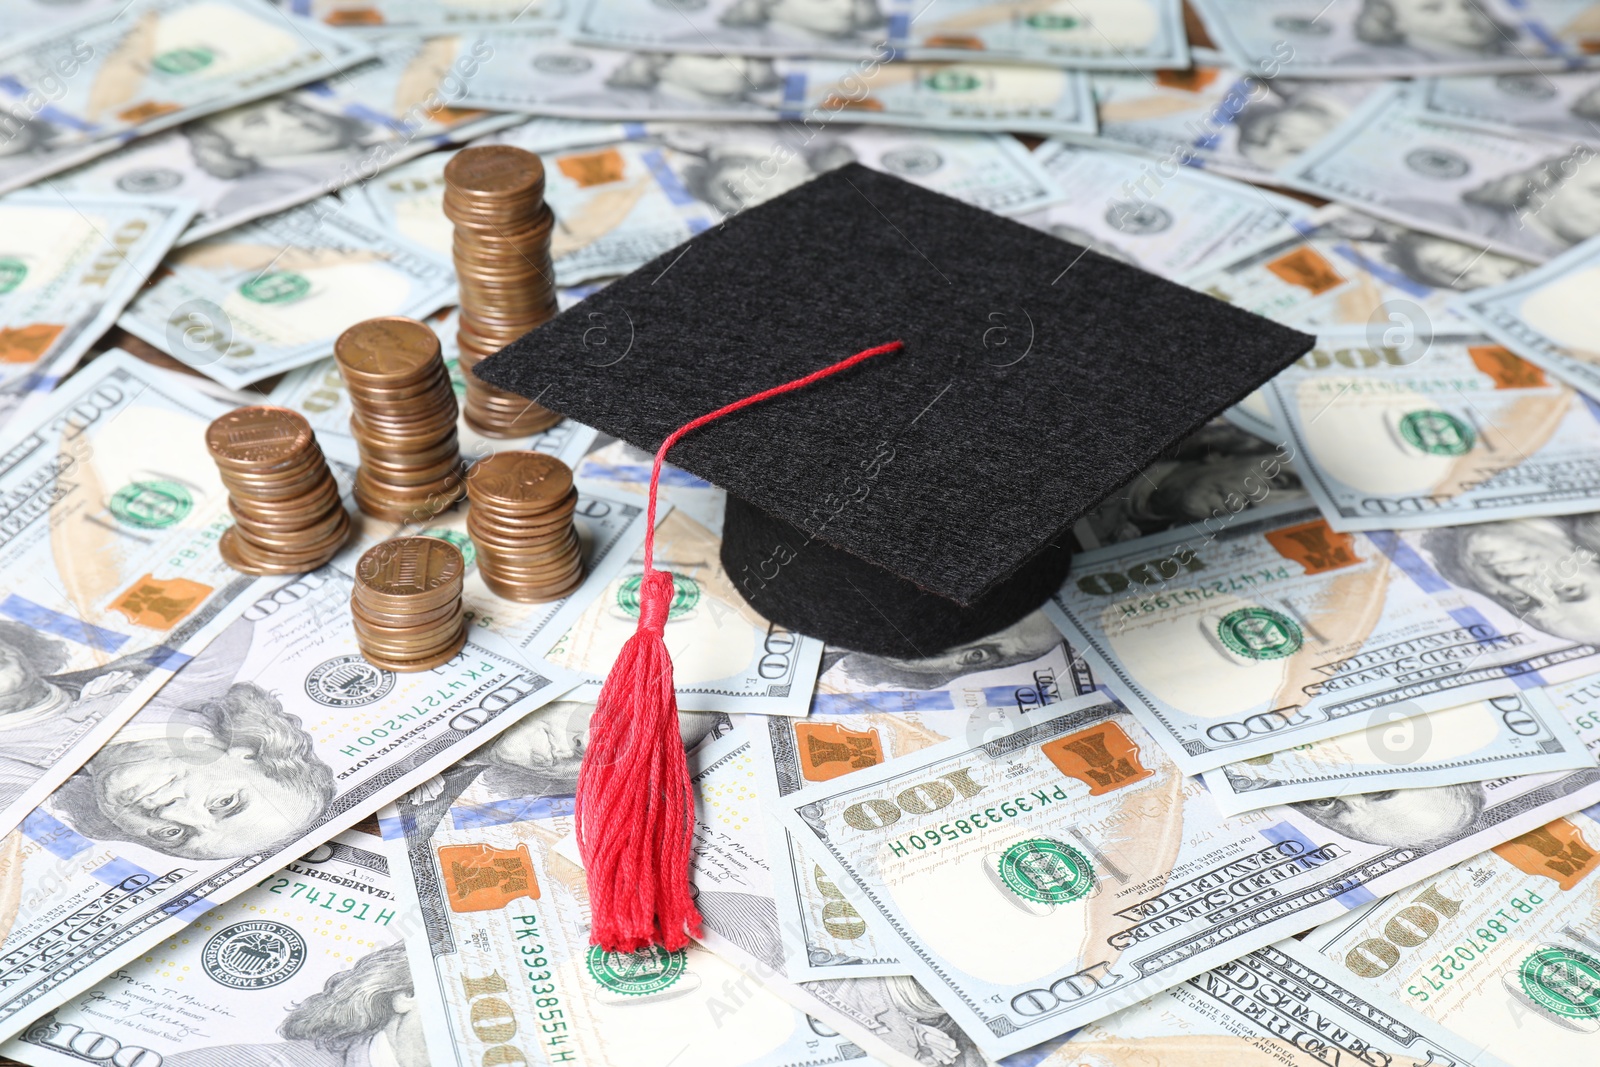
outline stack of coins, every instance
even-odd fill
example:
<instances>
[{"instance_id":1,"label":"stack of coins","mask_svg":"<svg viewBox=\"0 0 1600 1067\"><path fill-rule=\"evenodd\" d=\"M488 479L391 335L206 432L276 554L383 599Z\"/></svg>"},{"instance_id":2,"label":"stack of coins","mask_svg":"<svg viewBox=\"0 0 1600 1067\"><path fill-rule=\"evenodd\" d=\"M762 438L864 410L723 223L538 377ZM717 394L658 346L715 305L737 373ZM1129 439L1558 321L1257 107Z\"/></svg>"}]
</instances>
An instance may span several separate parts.
<instances>
[{"instance_id":1,"label":"stack of coins","mask_svg":"<svg viewBox=\"0 0 1600 1067\"><path fill-rule=\"evenodd\" d=\"M334 557L347 539L351 526L336 484L308 422L296 412L280 407L255 406L237 409L220 416L209 425L205 440L229 494L229 506L236 523L221 536L219 548L225 562L237 571L258 575L298 574L321 567Z\"/></svg>"},{"instance_id":2,"label":"stack of coins","mask_svg":"<svg viewBox=\"0 0 1600 1067\"><path fill-rule=\"evenodd\" d=\"M354 629L363 657L374 666L400 673L434 668L452 659L465 643L467 634L462 599L465 564L460 551L446 540L430 537L403 537L384 542L367 551L358 562L351 604Z\"/></svg>"},{"instance_id":3,"label":"stack of coins","mask_svg":"<svg viewBox=\"0 0 1600 1067\"><path fill-rule=\"evenodd\" d=\"M478 570L486 586L495 594L519 602L539 602L559 599L571 593L584 579L580 542L572 518L578 497L569 467L553 457L530 451L499 452L476 463L468 477L468 532L477 550Z\"/></svg>"},{"instance_id":4,"label":"stack of coins","mask_svg":"<svg viewBox=\"0 0 1600 1067\"><path fill-rule=\"evenodd\" d=\"M421 521L454 504L462 496L462 475L456 424L458 409L436 335L423 323L397 316L367 320L347 329L336 341L335 356L344 378L353 409L350 422L362 458L355 486L356 503L367 515L393 522Z\"/></svg>"},{"instance_id":5,"label":"stack of coins","mask_svg":"<svg viewBox=\"0 0 1600 1067\"><path fill-rule=\"evenodd\" d=\"M545 171L538 155L513 146L493 145L463 149L446 166L443 211L455 224L453 255L460 286L459 365L466 383L465 415L471 427L484 435L503 438L527 436L554 425L562 417L518 395L488 385L471 373L474 365L557 314L550 240L555 217L543 200Z\"/></svg>"}]
</instances>

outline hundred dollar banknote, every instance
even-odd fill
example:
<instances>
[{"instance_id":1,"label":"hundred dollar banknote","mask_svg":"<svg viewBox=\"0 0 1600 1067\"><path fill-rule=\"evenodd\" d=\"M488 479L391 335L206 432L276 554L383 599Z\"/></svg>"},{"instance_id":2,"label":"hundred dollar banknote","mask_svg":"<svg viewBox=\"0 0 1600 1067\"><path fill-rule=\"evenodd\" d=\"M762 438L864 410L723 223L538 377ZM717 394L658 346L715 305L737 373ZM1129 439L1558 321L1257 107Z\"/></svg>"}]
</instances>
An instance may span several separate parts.
<instances>
[{"instance_id":1,"label":"hundred dollar banknote","mask_svg":"<svg viewBox=\"0 0 1600 1067\"><path fill-rule=\"evenodd\" d=\"M1578 64L1600 33L1600 23L1589 0L1476 0L1467 4L1438 5L1427 0L1339 0L1323 5L1294 0L1194 0L1211 38L1243 68L1277 60L1289 77L1374 78L1428 74L1551 71Z\"/></svg>"},{"instance_id":2,"label":"hundred dollar banknote","mask_svg":"<svg viewBox=\"0 0 1600 1067\"><path fill-rule=\"evenodd\" d=\"M1311 932L1302 944L1334 980L1358 992L1391 997L1472 1045L1480 1046L1516 1067L1540 1067L1590 1056L1600 1025L1600 941L1595 924L1600 898L1600 806L1557 819L1488 850L1419 885Z\"/></svg>"},{"instance_id":3,"label":"hundred dollar banknote","mask_svg":"<svg viewBox=\"0 0 1600 1067\"><path fill-rule=\"evenodd\" d=\"M121 142L330 75L371 55L369 46L283 14L261 0L136 0L120 10L102 9L84 23L66 24L47 36L0 45L0 192L26 185L118 147Z\"/></svg>"},{"instance_id":4,"label":"hundred dollar banknote","mask_svg":"<svg viewBox=\"0 0 1600 1067\"><path fill-rule=\"evenodd\" d=\"M558 283L563 286L630 272L742 209L764 201L838 166L857 161L1001 214L1027 213L1060 199L1062 195L1025 147L1013 138L979 134L889 130L835 124L819 132L749 124L635 125L592 124L598 136L588 147L545 156L546 198L557 218L551 245ZM447 255L453 230L442 211L443 169L451 156L441 151L403 165L369 183L361 191L375 215L399 233ZM479 142L524 145L525 131L514 127Z\"/></svg>"},{"instance_id":5,"label":"hundred dollar banknote","mask_svg":"<svg viewBox=\"0 0 1600 1067\"><path fill-rule=\"evenodd\" d=\"M190 203L159 197L63 196L54 192L23 191L0 198L0 425L28 398L55 388L91 346L112 325L182 233L194 210Z\"/></svg>"},{"instance_id":6,"label":"hundred dollar banknote","mask_svg":"<svg viewBox=\"0 0 1600 1067\"><path fill-rule=\"evenodd\" d=\"M425 38L386 36L373 41L377 56L332 78L188 122L177 129L136 142L54 178L52 184L72 194L158 193L194 199L200 208L182 243L211 236L352 184L369 180L383 169L446 144L521 121L518 116L491 114L460 107L460 89L476 72L479 60L456 36Z\"/></svg>"},{"instance_id":7,"label":"hundred dollar banknote","mask_svg":"<svg viewBox=\"0 0 1600 1067\"><path fill-rule=\"evenodd\" d=\"M555 848L573 829L571 789L575 783L577 757L568 759L570 775L545 770L551 735L568 731L579 717L584 731L593 705L562 702L542 709L384 812L381 823L402 899L423 919L424 936L408 939L420 1011L434 1065L522 1062L541 1065L573 1062L620 1067L669 1060L730 1067L870 1063L854 1040L812 1019L749 979L746 973L696 944L672 953L655 946L633 953L610 952L589 945L588 899L584 871ZM685 740L692 745L728 720L710 715L684 721ZM748 907L738 894L726 894L733 909ZM715 912L712 894L702 891L701 904Z\"/></svg>"},{"instance_id":8,"label":"hundred dollar banknote","mask_svg":"<svg viewBox=\"0 0 1600 1067\"><path fill-rule=\"evenodd\" d=\"M747 720L746 737L753 744L763 811L772 809L794 792L912 754L954 737L985 740L1071 696L1093 689L1093 681L1043 613L1036 612L1009 628L926 659L904 660L839 650L827 651L807 718ZM766 821L767 853L772 859L771 888L779 912L786 974L798 981L905 973L894 936L849 903L826 873L807 857L802 842L778 822Z\"/></svg>"},{"instance_id":9,"label":"hundred dollar banknote","mask_svg":"<svg viewBox=\"0 0 1600 1067\"><path fill-rule=\"evenodd\" d=\"M0 38L6 42L7 48L13 48L38 37L47 37L60 26L78 23L105 13L113 13L124 5L127 0L80 0L65 4L49 0L0 0Z\"/></svg>"},{"instance_id":10,"label":"hundred dollar banknote","mask_svg":"<svg viewBox=\"0 0 1600 1067\"><path fill-rule=\"evenodd\" d=\"M484 55L479 73L467 81L463 104L493 110L593 119L718 121L791 119L813 125L834 120L928 128L989 131L999 128L1043 134L1094 133L1094 104L1085 75L1057 68L975 63L943 64L913 63L878 64L865 72L847 61L702 54L694 52L620 52L571 44L556 27L542 30L501 30L472 41L471 52Z\"/></svg>"},{"instance_id":11,"label":"hundred dollar banknote","mask_svg":"<svg viewBox=\"0 0 1600 1067\"><path fill-rule=\"evenodd\" d=\"M1409 360L1394 350L1324 342L1265 385L1274 422L1286 435L1311 494L1334 531L1407 529L1600 511L1600 406L1505 348L1481 338L1433 342L1422 355Z\"/></svg>"},{"instance_id":12,"label":"hundred dollar banknote","mask_svg":"<svg viewBox=\"0 0 1600 1067\"><path fill-rule=\"evenodd\" d=\"M1591 396L1600 399L1600 323L1592 312L1600 295L1600 237L1592 238L1534 270L1495 287L1463 295L1451 306L1524 358L1543 367Z\"/></svg>"},{"instance_id":13,"label":"hundred dollar banknote","mask_svg":"<svg viewBox=\"0 0 1600 1067\"><path fill-rule=\"evenodd\" d=\"M1121 151L1050 141L1035 149L1035 156L1067 197L1059 203L1018 220L1106 256L1172 279L1203 264L1227 258L1243 247L1252 246L1310 211L1306 204L1278 194L1192 169L1180 169L1164 179L1152 174L1147 160Z\"/></svg>"},{"instance_id":14,"label":"hundred dollar banknote","mask_svg":"<svg viewBox=\"0 0 1600 1067\"><path fill-rule=\"evenodd\" d=\"M1150 69L1187 66L1188 55L1180 5L1174 0L1047 0L1020 6L987 0L944 0L936 5L919 5L908 0L861 0L848 4L778 4L755 0L722 0L692 7L663 8L643 0L573 0L574 14L566 29L577 41L617 49L724 54L840 57L875 66L890 58L969 60L975 52L990 59L1084 69Z\"/></svg>"},{"instance_id":15,"label":"hundred dollar banknote","mask_svg":"<svg viewBox=\"0 0 1600 1067\"><path fill-rule=\"evenodd\" d=\"M230 523L226 494L202 439L206 425L229 408L115 350L101 357L8 426L0 448L0 726L0 831L8 831L76 769L179 669L270 586L229 569L218 553L216 542Z\"/></svg>"},{"instance_id":16,"label":"hundred dollar banknote","mask_svg":"<svg viewBox=\"0 0 1600 1067\"><path fill-rule=\"evenodd\" d=\"M689 756L696 801L696 828L691 861L692 883L704 922L701 943L818 1021L852 1039L868 1054L894 1067L990 1067L990 1062L944 1008L915 979L904 973L799 982L788 972L779 933L791 922L773 904L768 854L761 824L770 821L759 780L766 773L758 737L760 720L750 717L730 732L701 743Z\"/></svg>"},{"instance_id":17,"label":"hundred dollar banknote","mask_svg":"<svg viewBox=\"0 0 1600 1067\"><path fill-rule=\"evenodd\" d=\"M1209 49L1196 49L1194 66L1188 70L1165 70L1154 73L1098 71L1092 75L1100 138L1156 158L1145 163L1146 182L1169 181L1181 166L1207 169L1255 181L1263 180L1333 130L1372 89L1372 84L1289 80L1277 66L1266 66L1247 73Z\"/></svg>"},{"instance_id":18,"label":"hundred dollar banknote","mask_svg":"<svg viewBox=\"0 0 1600 1067\"><path fill-rule=\"evenodd\" d=\"M779 814L841 885L847 883L899 932L913 973L989 1057L1012 1055L1435 873L1600 798L1600 768L1347 798L1341 806L1293 805L1240 816L1223 816L1200 783L1184 776L1127 711L1097 695L1064 702L1056 716L978 746L962 738L789 798Z\"/></svg>"},{"instance_id":19,"label":"hundred dollar banknote","mask_svg":"<svg viewBox=\"0 0 1600 1067\"><path fill-rule=\"evenodd\" d=\"M1365 729L1230 764L1202 775L1218 808L1228 815L1289 802L1316 801L1332 806L1350 794L1384 790L1424 788L1595 765L1595 760L1544 690L1531 690L1419 715L1378 720Z\"/></svg>"},{"instance_id":20,"label":"hundred dollar banknote","mask_svg":"<svg viewBox=\"0 0 1600 1067\"><path fill-rule=\"evenodd\" d=\"M425 30L448 29L460 31L486 26L537 24L547 22L558 24L566 15L567 0L277 0L281 6L297 15L317 20L331 26L354 30Z\"/></svg>"},{"instance_id":21,"label":"hundred dollar banknote","mask_svg":"<svg viewBox=\"0 0 1600 1067\"><path fill-rule=\"evenodd\" d=\"M1201 1067L1319 1067L1347 1063L1404 1067L1503 1067L1503 1061L1383 992L1333 977L1335 969L1293 940L1285 940L1213 969L1131 1007L1087 1025L1051 1053L1036 1060L1037 1067L1120 1067L1128 1063Z\"/></svg>"},{"instance_id":22,"label":"hundred dollar banknote","mask_svg":"<svg viewBox=\"0 0 1600 1067\"><path fill-rule=\"evenodd\" d=\"M323 1064L332 1050L343 1050L343 1062L404 1067L428 1067L420 1014L414 1003L414 985L402 938L416 933L415 919L399 913L380 837L350 829L317 846L229 902L198 916L192 925L30 1026L0 1048L1 1054L34 1067L80 1067L85 1062L142 1067L218 1065Z\"/></svg>"},{"instance_id":23,"label":"hundred dollar banknote","mask_svg":"<svg viewBox=\"0 0 1600 1067\"><path fill-rule=\"evenodd\" d=\"M81 768L25 818L9 854L0 858L0 917L0 1036L12 1037L41 1015L71 1002L104 978L172 938L185 926L258 883L262 872L277 869L460 759L525 714L553 700L575 681L555 668L530 669L511 647L487 632L475 631L458 656L433 670L400 675L373 667L362 658L349 623L350 570L368 543L361 540L326 567L270 589L178 673Z\"/></svg>"},{"instance_id":24,"label":"hundred dollar banknote","mask_svg":"<svg viewBox=\"0 0 1600 1067\"><path fill-rule=\"evenodd\" d=\"M1590 70L1547 74L1530 72L1495 75L1431 78L1422 83L1418 103L1427 111L1453 122L1482 123L1513 131L1529 130L1571 140L1600 143L1600 72Z\"/></svg>"},{"instance_id":25,"label":"hundred dollar banknote","mask_svg":"<svg viewBox=\"0 0 1600 1067\"><path fill-rule=\"evenodd\" d=\"M1289 454L1271 421L1262 399L1264 429L1246 429L1222 418L1211 421L1173 446L1120 491L1075 522L1070 535L1073 550L1083 552L1214 519L1218 508L1225 514L1268 505L1309 504L1300 477L1288 459Z\"/></svg>"},{"instance_id":26,"label":"hundred dollar banknote","mask_svg":"<svg viewBox=\"0 0 1600 1067\"><path fill-rule=\"evenodd\" d=\"M117 325L222 384L234 388L328 357L339 334L354 322L383 315L424 316L457 299L451 262L403 237L386 233L356 216L331 195L190 245L168 257L167 268L126 310Z\"/></svg>"},{"instance_id":27,"label":"hundred dollar banknote","mask_svg":"<svg viewBox=\"0 0 1600 1067\"><path fill-rule=\"evenodd\" d=\"M1269 505L1237 516L1227 510L1193 527L1078 555L1067 580L1045 607L1106 688L1133 711L1187 774L1365 728L1377 721L1442 709L1600 670L1600 632L1588 590L1600 587L1600 531L1594 515L1496 521L1427 530L1335 532L1317 510Z\"/></svg>"},{"instance_id":28,"label":"hundred dollar banknote","mask_svg":"<svg viewBox=\"0 0 1600 1067\"><path fill-rule=\"evenodd\" d=\"M1449 308L1457 294L1502 283L1532 269L1522 260L1366 215L1341 205L1328 205L1276 234L1209 261L1178 279L1185 285L1268 318L1327 339L1364 339L1372 348L1385 347L1415 355L1426 349L1432 338L1481 332L1478 327Z\"/></svg>"},{"instance_id":29,"label":"hundred dollar banknote","mask_svg":"<svg viewBox=\"0 0 1600 1067\"><path fill-rule=\"evenodd\" d=\"M1410 226L1444 235L1481 248L1535 261L1548 260L1600 232L1600 166L1595 150L1587 145L1529 131L1516 134L1443 121L1418 107L1415 87L1394 84L1372 94L1345 123L1279 172L1279 179L1292 186Z\"/></svg>"}]
</instances>

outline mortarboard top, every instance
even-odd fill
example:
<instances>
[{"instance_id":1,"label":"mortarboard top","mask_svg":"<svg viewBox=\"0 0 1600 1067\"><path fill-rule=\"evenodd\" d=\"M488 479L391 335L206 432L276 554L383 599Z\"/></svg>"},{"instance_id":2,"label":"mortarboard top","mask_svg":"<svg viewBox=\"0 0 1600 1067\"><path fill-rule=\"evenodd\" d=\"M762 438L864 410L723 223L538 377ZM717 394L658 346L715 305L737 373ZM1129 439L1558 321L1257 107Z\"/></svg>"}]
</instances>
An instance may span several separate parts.
<instances>
[{"instance_id":1,"label":"mortarboard top","mask_svg":"<svg viewBox=\"0 0 1600 1067\"><path fill-rule=\"evenodd\" d=\"M864 349L902 338L905 348L697 429L673 448L667 460L729 491L722 561L743 595L771 621L848 648L899 656L927 655L1007 626L1042 603L1067 574L1066 530L1174 444L1308 351L1315 339L991 213L852 164L742 213L685 243L528 334L475 369L481 378L653 452L672 430L731 401L796 378Z\"/></svg>"}]
</instances>

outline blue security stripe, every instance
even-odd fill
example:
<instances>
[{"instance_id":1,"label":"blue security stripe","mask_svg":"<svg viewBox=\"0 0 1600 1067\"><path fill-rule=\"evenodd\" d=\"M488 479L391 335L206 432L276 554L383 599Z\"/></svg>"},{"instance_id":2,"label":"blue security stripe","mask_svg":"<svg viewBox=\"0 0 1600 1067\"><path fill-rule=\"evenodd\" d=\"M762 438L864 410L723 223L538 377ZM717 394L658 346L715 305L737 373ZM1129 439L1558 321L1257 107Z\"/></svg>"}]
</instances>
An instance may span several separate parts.
<instances>
[{"instance_id":1,"label":"blue security stripe","mask_svg":"<svg viewBox=\"0 0 1600 1067\"><path fill-rule=\"evenodd\" d=\"M176 671L189 663L195 657L163 645L152 648L143 660L157 670Z\"/></svg>"},{"instance_id":2,"label":"blue security stripe","mask_svg":"<svg viewBox=\"0 0 1600 1067\"><path fill-rule=\"evenodd\" d=\"M403 133L408 129L405 122L364 104L347 104L343 111L349 116L357 118L375 126L385 127Z\"/></svg>"},{"instance_id":3,"label":"blue security stripe","mask_svg":"<svg viewBox=\"0 0 1600 1067\"><path fill-rule=\"evenodd\" d=\"M40 631L48 633L103 652L114 652L129 640L129 635L117 633L45 607L12 593L0 602L0 613Z\"/></svg>"},{"instance_id":4,"label":"blue security stripe","mask_svg":"<svg viewBox=\"0 0 1600 1067\"><path fill-rule=\"evenodd\" d=\"M1298 843L1309 852L1315 850L1319 847L1308 839L1294 826L1284 821L1259 831L1261 835L1276 844L1292 841ZM1336 896L1337 900L1349 910L1353 910L1377 899L1375 894L1364 886L1356 886Z\"/></svg>"},{"instance_id":5,"label":"blue security stripe","mask_svg":"<svg viewBox=\"0 0 1600 1067\"><path fill-rule=\"evenodd\" d=\"M1334 246L1335 253L1346 259L1390 285L1419 298L1426 298L1434 293L1434 289L1417 282L1398 271L1371 259L1350 245L1343 243Z\"/></svg>"},{"instance_id":6,"label":"blue security stripe","mask_svg":"<svg viewBox=\"0 0 1600 1067\"><path fill-rule=\"evenodd\" d=\"M1003 686L985 687L980 691L984 698L982 706L989 707L1002 707L1035 706L1051 702L1046 694L1041 694L1037 688L1030 686L1013 686Z\"/></svg>"},{"instance_id":7,"label":"blue security stripe","mask_svg":"<svg viewBox=\"0 0 1600 1067\"><path fill-rule=\"evenodd\" d=\"M647 464L628 463L622 464L611 464L585 459L579 471L580 476L640 485L648 484L652 467ZM711 483L680 469L664 465L659 482L665 486L692 488L711 488Z\"/></svg>"},{"instance_id":8,"label":"blue security stripe","mask_svg":"<svg viewBox=\"0 0 1600 1067\"><path fill-rule=\"evenodd\" d=\"M24 820L21 827L24 835L60 859L70 861L92 849L94 844L41 808L36 808Z\"/></svg>"},{"instance_id":9,"label":"blue security stripe","mask_svg":"<svg viewBox=\"0 0 1600 1067\"><path fill-rule=\"evenodd\" d=\"M938 711L956 710L952 695L947 692L886 691L839 694L815 694L810 709L812 714L837 715L889 712Z\"/></svg>"},{"instance_id":10,"label":"blue security stripe","mask_svg":"<svg viewBox=\"0 0 1600 1067\"><path fill-rule=\"evenodd\" d=\"M42 808L36 808L24 820L21 828L24 835L61 860L71 861L96 848L95 842L84 837ZM117 886L136 876L153 881L157 876L133 862L118 856L87 872L106 885ZM168 907L186 922L191 922L215 905L204 898L187 894Z\"/></svg>"},{"instance_id":11,"label":"blue security stripe","mask_svg":"<svg viewBox=\"0 0 1600 1067\"><path fill-rule=\"evenodd\" d=\"M784 75L784 90L782 104L790 110L797 108L804 104L806 96L806 75L800 71Z\"/></svg>"},{"instance_id":12,"label":"blue security stripe","mask_svg":"<svg viewBox=\"0 0 1600 1067\"><path fill-rule=\"evenodd\" d=\"M1453 587L1435 572L1420 555L1394 531L1376 531L1367 534L1369 540L1422 589L1431 595L1453 591ZM1462 627L1479 627L1491 641L1505 636L1475 608L1463 607L1448 610L1449 616ZM1514 664L1503 669L1506 676L1522 689L1541 687L1548 684L1538 672L1518 669Z\"/></svg>"},{"instance_id":13,"label":"blue security stripe","mask_svg":"<svg viewBox=\"0 0 1600 1067\"><path fill-rule=\"evenodd\" d=\"M1083 1028L1079 1027L1039 1044L998 1060L999 1067L1035 1067L1052 1056L1054 1052L1072 1039Z\"/></svg>"},{"instance_id":14,"label":"blue security stripe","mask_svg":"<svg viewBox=\"0 0 1600 1067\"><path fill-rule=\"evenodd\" d=\"M681 183L677 176L671 169L661 151L656 148L642 153L642 159L663 191L671 202L678 205L692 206L698 202Z\"/></svg>"},{"instance_id":15,"label":"blue security stripe","mask_svg":"<svg viewBox=\"0 0 1600 1067\"><path fill-rule=\"evenodd\" d=\"M1366 534L1367 538L1387 557L1404 572L1425 592L1432 594L1448 592L1454 588L1441 577L1394 531L1373 531Z\"/></svg>"},{"instance_id":16,"label":"blue security stripe","mask_svg":"<svg viewBox=\"0 0 1600 1067\"><path fill-rule=\"evenodd\" d=\"M575 808L574 796L513 798L480 804L465 804L451 808L452 823L455 829L476 829L504 825L510 823L549 819L573 815Z\"/></svg>"}]
</instances>

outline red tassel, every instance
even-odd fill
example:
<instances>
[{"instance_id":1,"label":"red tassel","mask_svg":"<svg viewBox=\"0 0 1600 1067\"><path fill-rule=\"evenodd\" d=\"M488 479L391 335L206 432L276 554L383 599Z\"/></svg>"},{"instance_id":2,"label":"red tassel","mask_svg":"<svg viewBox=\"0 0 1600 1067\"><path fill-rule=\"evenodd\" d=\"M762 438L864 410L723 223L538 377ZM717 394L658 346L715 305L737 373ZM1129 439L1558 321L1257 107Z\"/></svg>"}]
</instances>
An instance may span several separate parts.
<instances>
[{"instance_id":1,"label":"red tassel","mask_svg":"<svg viewBox=\"0 0 1600 1067\"><path fill-rule=\"evenodd\" d=\"M666 452L686 434L718 418L840 372L874 356L902 348L898 340L862 352L803 377L734 402L685 424L668 436L657 451L650 480L638 627L619 653L598 698L578 782L576 818L580 849L585 865L592 914L591 943L610 951L633 952L655 943L675 952L700 932L701 920L690 890L689 873L694 821L692 788L679 732L671 658L664 640L664 629L675 588L671 574L653 569L653 546L659 478Z\"/></svg>"}]
</instances>

